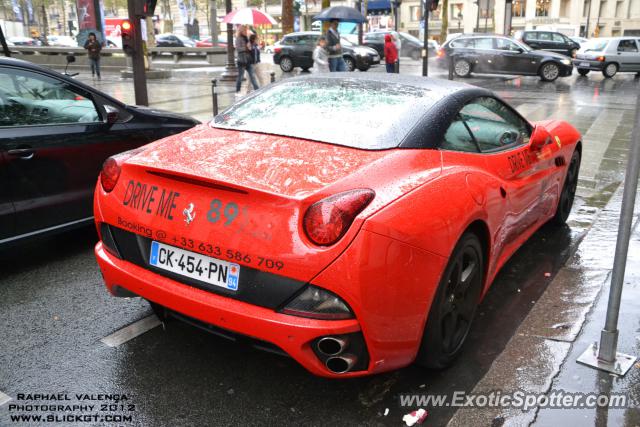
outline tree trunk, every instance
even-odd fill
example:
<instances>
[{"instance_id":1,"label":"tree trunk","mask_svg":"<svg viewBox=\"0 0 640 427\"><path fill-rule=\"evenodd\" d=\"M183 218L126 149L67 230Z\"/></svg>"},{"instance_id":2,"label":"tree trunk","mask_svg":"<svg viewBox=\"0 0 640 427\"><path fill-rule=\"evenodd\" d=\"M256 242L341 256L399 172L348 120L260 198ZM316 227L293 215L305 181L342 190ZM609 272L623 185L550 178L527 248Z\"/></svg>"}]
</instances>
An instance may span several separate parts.
<instances>
[{"instance_id":1,"label":"tree trunk","mask_svg":"<svg viewBox=\"0 0 640 427\"><path fill-rule=\"evenodd\" d=\"M44 46L48 46L48 23L47 12L44 4L43 3L41 8L42 18L42 30L41 34L42 40Z\"/></svg>"},{"instance_id":2,"label":"tree trunk","mask_svg":"<svg viewBox=\"0 0 640 427\"><path fill-rule=\"evenodd\" d=\"M331 0L322 0L321 5L322 9L325 9L331 7ZM322 33L326 33L329 29L329 22L325 21L323 21L322 26Z\"/></svg>"},{"instance_id":3,"label":"tree trunk","mask_svg":"<svg viewBox=\"0 0 640 427\"><path fill-rule=\"evenodd\" d=\"M217 0L209 0L210 4L210 33L212 40L212 42L215 46L218 42L219 36L219 32L217 20Z\"/></svg>"},{"instance_id":4,"label":"tree trunk","mask_svg":"<svg viewBox=\"0 0 640 427\"><path fill-rule=\"evenodd\" d=\"M155 38L155 34L154 25L152 17L147 17L145 18L146 26L147 46L154 46L156 45Z\"/></svg>"},{"instance_id":5,"label":"tree trunk","mask_svg":"<svg viewBox=\"0 0 640 427\"><path fill-rule=\"evenodd\" d=\"M293 0L282 0L282 27L283 35L293 32L293 25L294 21L293 10Z\"/></svg>"},{"instance_id":6,"label":"tree trunk","mask_svg":"<svg viewBox=\"0 0 640 427\"><path fill-rule=\"evenodd\" d=\"M444 43L446 39L448 30L449 6L449 1L447 0L443 0L441 8L441 17L442 23L440 37L440 43Z\"/></svg>"}]
</instances>

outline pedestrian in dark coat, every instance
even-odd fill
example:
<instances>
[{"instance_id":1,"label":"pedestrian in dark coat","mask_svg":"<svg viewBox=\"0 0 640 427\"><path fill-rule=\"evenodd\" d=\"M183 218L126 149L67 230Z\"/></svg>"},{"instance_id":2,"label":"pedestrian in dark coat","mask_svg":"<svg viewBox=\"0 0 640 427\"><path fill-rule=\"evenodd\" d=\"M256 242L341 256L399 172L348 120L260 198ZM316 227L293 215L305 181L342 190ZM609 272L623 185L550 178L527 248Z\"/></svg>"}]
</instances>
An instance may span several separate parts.
<instances>
[{"instance_id":1,"label":"pedestrian in dark coat","mask_svg":"<svg viewBox=\"0 0 640 427\"><path fill-rule=\"evenodd\" d=\"M88 37L87 41L85 42L84 47L87 51L88 56L91 68L92 76L96 76L97 74L98 79L101 79L100 68L100 55L102 47L101 43L98 41L95 33L91 32Z\"/></svg>"}]
</instances>

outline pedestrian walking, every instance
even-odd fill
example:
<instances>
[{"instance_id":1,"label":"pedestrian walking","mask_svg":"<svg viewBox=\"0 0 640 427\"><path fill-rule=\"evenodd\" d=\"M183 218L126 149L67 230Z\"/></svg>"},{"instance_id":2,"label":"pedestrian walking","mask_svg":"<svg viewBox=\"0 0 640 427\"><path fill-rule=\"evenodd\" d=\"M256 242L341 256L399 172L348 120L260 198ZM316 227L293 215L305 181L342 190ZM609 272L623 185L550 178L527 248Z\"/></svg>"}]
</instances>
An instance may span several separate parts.
<instances>
[{"instance_id":1,"label":"pedestrian walking","mask_svg":"<svg viewBox=\"0 0 640 427\"><path fill-rule=\"evenodd\" d=\"M393 31L392 35L394 43L397 49L397 59L395 69L395 73L399 73L400 64L401 48L401 41L398 33Z\"/></svg>"},{"instance_id":2,"label":"pedestrian walking","mask_svg":"<svg viewBox=\"0 0 640 427\"><path fill-rule=\"evenodd\" d=\"M238 69L238 76L236 82L236 96L240 96L240 92L245 70L246 70L252 85L256 91L259 87L256 78L253 66L253 58L252 49L246 25L240 25L237 30L235 41L235 47L237 54L236 60Z\"/></svg>"},{"instance_id":3,"label":"pedestrian walking","mask_svg":"<svg viewBox=\"0 0 640 427\"><path fill-rule=\"evenodd\" d=\"M384 54L387 73L396 73L396 65L398 58L398 51L391 34L385 34Z\"/></svg>"},{"instance_id":4,"label":"pedestrian walking","mask_svg":"<svg viewBox=\"0 0 640 427\"><path fill-rule=\"evenodd\" d=\"M326 48L328 52L329 68L331 72L339 72L346 71L346 66L342 54L342 48L340 43L341 39L337 28L339 21L334 19L330 21L330 27L326 34L327 45Z\"/></svg>"},{"instance_id":5,"label":"pedestrian walking","mask_svg":"<svg viewBox=\"0 0 640 427\"><path fill-rule=\"evenodd\" d=\"M102 46L100 42L98 41L95 33L91 32L88 36L88 38L84 45L84 49L86 49L90 64L91 68L92 76L95 77L96 75L99 80L101 79L100 66L100 57Z\"/></svg>"},{"instance_id":6,"label":"pedestrian walking","mask_svg":"<svg viewBox=\"0 0 640 427\"><path fill-rule=\"evenodd\" d=\"M314 66L313 67L314 73L326 73L330 72L328 54L326 49L327 41L323 35L318 41L317 45L314 50L313 55Z\"/></svg>"},{"instance_id":7,"label":"pedestrian walking","mask_svg":"<svg viewBox=\"0 0 640 427\"><path fill-rule=\"evenodd\" d=\"M266 71L263 64L261 62L260 42L255 32L249 30L249 42L251 46L251 56L254 74L257 81L260 87L266 85L268 81L265 77L265 73ZM250 83L248 80L242 90L243 93L248 93L251 91L250 87Z\"/></svg>"}]
</instances>

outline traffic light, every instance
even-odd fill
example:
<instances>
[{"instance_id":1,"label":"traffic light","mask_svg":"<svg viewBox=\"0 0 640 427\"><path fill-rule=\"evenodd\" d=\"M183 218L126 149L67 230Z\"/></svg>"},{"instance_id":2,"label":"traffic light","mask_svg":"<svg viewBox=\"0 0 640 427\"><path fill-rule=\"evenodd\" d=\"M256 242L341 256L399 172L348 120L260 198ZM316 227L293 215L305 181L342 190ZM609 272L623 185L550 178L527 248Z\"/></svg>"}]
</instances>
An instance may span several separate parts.
<instances>
[{"instance_id":1,"label":"traffic light","mask_svg":"<svg viewBox=\"0 0 640 427\"><path fill-rule=\"evenodd\" d=\"M122 49L127 55L131 55L135 50L135 36L134 29L132 24L130 20L125 20L121 22L121 27Z\"/></svg>"},{"instance_id":2,"label":"traffic light","mask_svg":"<svg viewBox=\"0 0 640 427\"><path fill-rule=\"evenodd\" d=\"M154 15L154 11L156 6L157 0L139 0L135 2L135 15L142 17L150 17Z\"/></svg>"}]
</instances>

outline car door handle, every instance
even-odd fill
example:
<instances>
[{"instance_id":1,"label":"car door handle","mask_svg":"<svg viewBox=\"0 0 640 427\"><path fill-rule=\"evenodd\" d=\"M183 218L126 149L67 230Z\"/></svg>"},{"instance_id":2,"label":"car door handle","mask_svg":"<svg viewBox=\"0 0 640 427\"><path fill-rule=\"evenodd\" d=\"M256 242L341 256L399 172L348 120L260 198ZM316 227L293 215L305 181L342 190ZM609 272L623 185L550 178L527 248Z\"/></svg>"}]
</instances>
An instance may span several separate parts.
<instances>
[{"instance_id":1,"label":"car door handle","mask_svg":"<svg viewBox=\"0 0 640 427\"><path fill-rule=\"evenodd\" d=\"M7 151L8 154L12 156L20 157L24 159L30 159L34 156L35 152L35 150L31 148L18 148L14 149L11 149Z\"/></svg>"}]
</instances>

